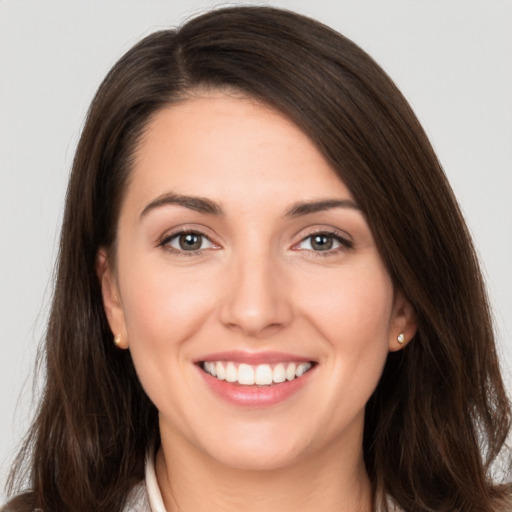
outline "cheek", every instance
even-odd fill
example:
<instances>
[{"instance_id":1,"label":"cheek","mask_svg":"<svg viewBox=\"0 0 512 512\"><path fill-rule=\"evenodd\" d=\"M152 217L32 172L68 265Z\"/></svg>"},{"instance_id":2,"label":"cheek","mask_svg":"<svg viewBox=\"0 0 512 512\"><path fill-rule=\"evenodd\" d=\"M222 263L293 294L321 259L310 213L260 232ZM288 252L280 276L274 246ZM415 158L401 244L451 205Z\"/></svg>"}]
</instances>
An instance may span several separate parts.
<instances>
[{"instance_id":1,"label":"cheek","mask_svg":"<svg viewBox=\"0 0 512 512\"><path fill-rule=\"evenodd\" d=\"M140 381L145 391L159 411L166 411L167 416L171 416L176 424L182 420L174 415L174 406L179 403L183 395L192 395L186 389L190 384L186 376L190 366L191 351L195 346L189 342L204 326L212 306L212 292L205 287L203 276L199 273L184 269L169 268L169 265L157 258L150 262L139 260L133 254L123 267L121 262L119 267L120 281L123 285L121 292L130 352ZM173 408L169 409L169 404L174 404Z\"/></svg>"},{"instance_id":2,"label":"cheek","mask_svg":"<svg viewBox=\"0 0 512 512\"><path fill-rule=\"evenodd\" d=\"M313 294L310 287L308 292L304 289L300 292L304 298L303 311L319 333L328 353L327 364L332 365L331 369L342 381L346 381L347 385L361 387L361 392L369 397L377 383L387 357L394 298L393 285L385 269L377 260L375 263L353 268L342 269L338 272L332 272L316 281Z\"/></svg>"},{"instance_id":3,"label":"cheek","mask_svg":"<svg viewBox=\"0 0 512 512\"><path fill-rule=\"evenodd\" d=\"M325 329L328 338L337 338L336 332L346 340L349 335L355 339L364 338L372 332L377 332L387 336L391 319L394 292L392 283L385 269L379 264L372 265L361 265L356 268L348 268L329 273L316 280L314 288L310 286L308 291L302 290L303 297L309 297L307 308L316 319L315 323Z\"/></svg>"},{"instance_id":4,"label":"cheek","mask_svg":"<svg viewBox=\"0 0 512 512\"><path fill-rule=\"evenodd\" d=\"M162 406L160 398L171 395L177 387L172 385L181 378L181 373L190 354L189 340L202 328L212 306L212 292L205 287L202 272L195 272L182 268L170 268L164 258L155 258L151 260L132 254L128 260L119 264L120 289L130 352L142 385L157 407Z\"/></svg>"},{"instance_id":5,"label":"cheek","mask_svg":"<svg viewBox=\"0 0 512 512\"><path fill-rule=\"evenodd\" d=\"M174 340L186 338L188 331L192 331L199 325L198 320L210 306L211 300L211 294L205 286L200 273L188 271L184 269L171 269L164 262L157 261L147 265L143 266L133 262L133 271L127 268L124 278L124 286L121 291L127 328L131 343L168 343Z\"/></svg>"}]
</instances>

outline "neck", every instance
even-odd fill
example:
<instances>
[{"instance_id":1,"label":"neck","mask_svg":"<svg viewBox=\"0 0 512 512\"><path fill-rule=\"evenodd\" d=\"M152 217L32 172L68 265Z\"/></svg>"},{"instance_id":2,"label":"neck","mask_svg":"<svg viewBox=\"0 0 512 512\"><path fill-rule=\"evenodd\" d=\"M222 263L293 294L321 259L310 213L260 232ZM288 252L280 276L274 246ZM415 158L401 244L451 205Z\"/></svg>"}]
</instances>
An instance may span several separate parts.
<instances>
[{"instance_id":1,"label":"neck","mask_svg":"<svg viewBox=\"0 0 512 512\"><path fill-rule=\"evenodd\" d=\"M372 508L372 496L371 485L365 469L361 449L340 450L338 446L331 445L325 451L276 469L254 470L228 467L189 446L184 446L179 443L167 443L162 438L162 446L157 454L156 467L157 477L167 512L285 512L290 511L313 512L370 512Z\"/></svg>"}]
</instances>

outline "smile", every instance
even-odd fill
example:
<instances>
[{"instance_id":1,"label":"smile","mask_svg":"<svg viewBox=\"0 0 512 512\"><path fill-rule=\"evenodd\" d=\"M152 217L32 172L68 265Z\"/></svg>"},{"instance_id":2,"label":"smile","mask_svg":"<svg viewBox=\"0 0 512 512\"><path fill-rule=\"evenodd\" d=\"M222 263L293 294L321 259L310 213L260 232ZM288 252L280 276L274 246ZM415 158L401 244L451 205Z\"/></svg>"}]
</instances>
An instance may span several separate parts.
<instances>
[{"instance_id":1,"label":"smile","mask_svg":"<svg viewBox=\"0 0 512 512\"><path fill-rule=\"evenodd\" d=\"M243 386L270 386L274 384L279 384L288 381L292 381L301 377L312 368L313 362L292 362L272 364L265 364L253 365L229 361L203 361L200 366L206 373L219 380L231 383L236 383Z\"/></svg>"}]
</instances>

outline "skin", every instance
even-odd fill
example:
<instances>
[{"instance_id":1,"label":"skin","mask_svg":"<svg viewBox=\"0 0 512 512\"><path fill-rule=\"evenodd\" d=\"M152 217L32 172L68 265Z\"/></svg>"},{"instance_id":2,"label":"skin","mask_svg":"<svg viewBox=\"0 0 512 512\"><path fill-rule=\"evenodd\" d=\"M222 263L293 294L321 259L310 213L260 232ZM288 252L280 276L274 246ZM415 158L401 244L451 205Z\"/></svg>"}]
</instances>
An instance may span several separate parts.
<instances>
[{"instance_id":1,"label":"skin","mask_svg":"<svg viewBox=\"0 0 512 512\"><path fill-rule=\"evenodd\" d=\"M365 406L377 384L389 351L402 349L396 338L403 331L406 344L416 329L412 307L394 286L375 246L371 230L351 194L307 136L283 115L254 101L220 92L201 93L155 114L141 141L120 214L115 262L109 262L104 249L98 254L98 268L107 316L113 333L121 336L120 348L129 349L144 389L159 411L162 446L157 455L157 476L168 511L296 511L372 510L371 487L363 464L362 439ZM208 354L231 349L256 354L277 350L306 358L317 363L300 390L283 401L267 407L240 407L217 396L206 383L196 362ZM222 213L208 213L160 200L167 194L198 197L214 202ZM348 203L300 215L289 215L297 203L340 199ZM187 251L181 248L176 230L201 232L201 251ZM312 235L321 231L332 248L324 252L312 243Z\"/></svg>"}]
</instances>

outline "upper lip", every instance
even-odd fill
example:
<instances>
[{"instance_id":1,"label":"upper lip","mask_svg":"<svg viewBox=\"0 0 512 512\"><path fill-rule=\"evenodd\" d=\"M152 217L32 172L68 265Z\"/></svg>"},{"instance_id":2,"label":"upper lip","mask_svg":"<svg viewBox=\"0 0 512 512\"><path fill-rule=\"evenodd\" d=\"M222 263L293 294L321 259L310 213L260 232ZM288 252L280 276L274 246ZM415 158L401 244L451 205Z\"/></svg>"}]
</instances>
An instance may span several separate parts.
<instances>
[{"instance_id":1,"label":"upper lip","mask_svg":"<svg viewBox=\"0 0 512 512\"><path fill-rule=\"evenodd\" d=\"M273 351L256 352L242 351L224 351L209 354L196 360L196 363L208 361L229 361L254 365L261 364L273 364L289 362L312 362L312 359L304 356L299 356L295 354Z\"/></svg>"}]
</instances>

